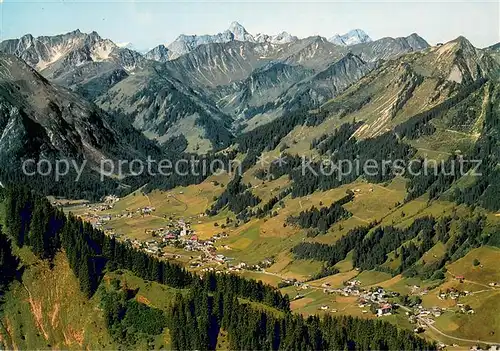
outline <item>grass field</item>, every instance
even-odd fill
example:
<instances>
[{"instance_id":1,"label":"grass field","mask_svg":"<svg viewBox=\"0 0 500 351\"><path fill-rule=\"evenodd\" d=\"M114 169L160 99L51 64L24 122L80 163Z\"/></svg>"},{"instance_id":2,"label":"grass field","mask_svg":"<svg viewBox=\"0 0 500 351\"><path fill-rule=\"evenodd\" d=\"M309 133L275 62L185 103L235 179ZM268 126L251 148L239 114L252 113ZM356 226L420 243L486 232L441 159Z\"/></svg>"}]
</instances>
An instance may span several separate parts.
<instances>
[{"instance_id":1,"label":"grass field","mask_svg":"<svg viewBox=\"0 0 500 351\"><path fill-rule=\"evenodd\" d=\"M494 282L500 285L500 272L499 268L500 256L500 249L498 248L484 246L470 251L467 255L453 263L447 267L450 274L455 275L462 275L465 279L487 285L490 283ZM481 263L477 266L474 266L474 260L476 259Z\"/></svg>"},{"instance_id":2,"label":"grass field","mask_svg":"<svg viewBox=\"0 0 500 351\"><path fill-rule=\"evenodd\" d=\"M498 313L500 306L500 291L493 291L474 295L470 297L463 298L460 302L470 305L474 310L475 314L465 314L451 311L444 314L436 320L435 326L440 330L450 335L457 337L474 340L481 340L495 342L500 342L500 314Z\"/></svg>"},{"instance_id":3,"label":"grass field","mask_svg":"<svg viewBox=\"0 0 500 351\"><path fill-rule=\"evenodd\" d=\"M253 279L275 287L279 286L278 285L282 280L280 277L275 275L262 273L262 272L245 271L241 273L241 277L242 276L249 279Z\"/></svg>"},{"instance_id":4,"label":"grass field","mask_svg":"<svg viewBox=\"0 0 500 351\"><path fill-rule=\"evenodd\" d=\"M220 231L212 225L217 221L226 220L224 214L210 218L202 215L214 200L218 196L224 191L224 187L230 180L229 175L225 173L217 176L211 176L202 184L183 187L178 187L169 191L160 191L156 190L148 194L144 194L140 189L117 201L112 209L95 212L102 216L108 214L114 216L137 210L149 206L156 209L152 215L135 215L131 218L124 217L118 218L114 217L106 223L105 228L113 229L118 233L134 239L143 240L151 239L150 235L146 234L146 230L157 229L164 226L167 218L190 220L194 226L199 226L199 234L201 238L209 237ZM65 212L71 212L81 216L90 211L87 206L74 206L65 208Z\"/></svg>"},{"instance_id":5,"label":"grass field","mask_svg":"<svg viewBox=\"0 0 500 351\"><path fill-rule=\"evenodd\" d=\"M7 293L0 321L0 340L11 349L68 349L72 350L91 349L118 349L118 346L110 336L100 307L100 295L98 291L90 300L81 293L78 282L69 266L64 253L57 253L50 268L48 262L37 259L27 247L16 251L26 268L24 272L22 282L15 281ZM169 308L176 293L184 291L151 282L146 282L126 271L105 274L102 285L107 286L111 279L119 279L122 287L137 290L136 301L164 310ZM170 333L166 330L155 339L155 349L168 349L170 344ZM142 348L150 348L145 344L136 346Z\"/></svg>"},{"instance_id":6,"label":"grass field","mask_svg":"<svg viewBox=\"0 0 500 351\"><path fill-rule=\"evenodd\" d=\"M339 273L347 272L353 270L353 264L352 259L353 251L352 251L348 253L345 259L335 264L335 267L341 272Z\"/></svg>"},{"instance_id":7,"label":"grass field","mask_svg":"<svg viewBox=\"0 0 500 351\"><path fill-rule=\"evenodd\" d=\"M418 262L421 264L425 264L427 265L435 263L437 261L443 257L446 251L445 245L441 242L437 242L429 251L426 252Z\"/></svg>"},{"instance_id":8,"label":"grass field","mask_svg":"<svg viewBox=\"0 0 500 351\"><path fill-rule=\"evenodd\" d=\"M99 303L96 297L89 300L80 292L78 283L71 270L63 253L59 253L54 260L54 266L52 271L46 261L37 261L27 249L22 249L21 255L28 266L24 273L22 283L15 282L7 295L2 321L3 329L3 339L14 349L46 349L50 348L61 349L113 349L117 347L111 339L109 335L102 315L99 311Z\"/></svg>"},{"instance_id":9,"label":"grass field","mask_svg":"<svg viewBox=\"0 0 500 351\"><path fill-rule=\"evenodd\" d=\"M312 207L328 206L345 195L347 190L352 190L356 193L354 200L345 206L354 216L333 226L327 234L318 236L312 240L328 244L333 243L352 229L376 219L380 220L393 208L395 203L404 199L405 180L398 178L384 185L371 184L361 181L324 192L316 192L308 196L297 198L285 197L284 208L275 207L278 215L272 218L254 219L237 227L229 226L224 230L230 237L217 242L220 253L237 261L255 265L266 258L274 258L275 264L268 271L282 276L306 279L321 269L321 263L295 261L289 254L290 249L305 238L305 231L293 226L285 225L286 219ZM211 177L201 184L184 187L178 187L169 191L154 191L148 195L139 190L119 200L111 210L96 213L100 215L109 214L114 217L104 225L106 229L113 229L116 233L144 241L152 238L147 230L164 227L168 218L189 220L200 239L206 239L222 231L220 225L226 222L227 217L233 220L235 215L226 210L213 217L202 216L210 205L224 190L223 186L230 181L229 175L224 174L216 177ZM252 185L252 191L266 201L290 185L287 176L271 181L263 182L250 176L248 171L245 176ZM132 218L115 216L142 208L152 205L157 210L151 215L133 215ZM81 215L90 210L85 206L75 206L65 209ZM348 259L344 264L344 270L353 269ZM385 199L384 203L379 202L381 197Z\"/></svg>"},{"instance_id":10,"label":"grass field","mask_svg":"<svg viewBox=\"0 0 500 351\"><path fill-rule=\"evenodd\" d=\"M346 272L340 273L322 278L318 280L312 281L311 280L310 284L317 287L321 287L321 285L327 283L328 285L329 283L332 288L340 288L344 286L344 282L346 282L355 278L358 276L359 272L355 270L351 270Z\"/></svg>"},{"instance_id":11,"label":"grass field","mask_svg":"<svg viewBox=\"0 0 500 351\"><path fill-rule=\"evenodd\" d=\"M292 184L286 175L274 180L264 182L255 178L249 183L253 185L251 192L262 200L261 204L264 204L269 201L272 197L276 196L289 187ZM278 205L275 206L278 207Z\"/></svg>"},{"instance_id":12,"label":"grass field","mask_svg":"<svg viewBox=\"0 0 500 351\"><path fill-rule=\"evenodd\" d=\"M329 314L334 316L337 315L348 315L373 319L377 317L369 311L370 310L359 306L356 297L351 296L347 297L335 295L329 295L325 294L320 290L312 290L308 292L301 291L300 293L306 295L302 298L291 302L291 307L293 311L307 316L310 315L322 315ZM322 307L328 307L325 311Z\"/></svg>"},{"instance_id":13,"label":"grass field","mask_svg":"<svg viewBox=\"0 0 500 351\"><path fill-rule=\"evenodd\" d=\"M377 285L377 284L391 279L392 277L390 274L382 272L374 271L363 271L355 278L360 281L362 287Z\"/></svg>"},{"instance_id":14,"label":"grass field","mask_svg":"<svg viewBox=\"0 0 500 351\"><path fill-rule=\"evenodd\" d=\"M416 140L410 142L411 145L418 149L417 156L425 157L431 160L441 161L446 159L456 150L460 150L461 152L465 152L469 150L476 140L476 136L472 134L456 132L456 131L439 128L436 132L429 136L424 136Z\"/></svg>"}]
</instances>

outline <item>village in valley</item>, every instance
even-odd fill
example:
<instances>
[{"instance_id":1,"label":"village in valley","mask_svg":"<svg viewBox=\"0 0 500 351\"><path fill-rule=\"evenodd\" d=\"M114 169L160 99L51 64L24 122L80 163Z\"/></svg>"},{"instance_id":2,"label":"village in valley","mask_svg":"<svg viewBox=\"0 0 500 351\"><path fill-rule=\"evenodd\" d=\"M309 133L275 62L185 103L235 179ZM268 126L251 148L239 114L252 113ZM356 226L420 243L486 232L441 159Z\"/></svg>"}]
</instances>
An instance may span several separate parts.
<instances>
[{"instance_id":1,"label":"village in valley","mask_svg":"<svg viewBox=\"0 0 500 351\"><path fill-rule=\"evenodd\" d=\"M460 302L460 298L474 295L473 292L451 288L445 291L431 292L427 289L415 285L410 287L411 295L402 295L398 292L388 290L378 286L374 286L367 288L361 287L361 281L353 279L343 282L343 287L335 288L328 283L323 283L319 287L317 282L300 282L288 279L284 282L296 288L296 294L292 301L304 299L314 290L320 290L326 295L332 295L340 297L353 298L357 307L363 315L381 318L388 317L396 314L403 315L412 326L415 333L422 333L433 326L435 320L445 313L452 314L472 314L476 313L469 305ZM449 307L442 307L438 306L426 307L422 306L422 297L432 293L436 294L437 300L452 302ZM332 303L323 303L317 308L319 313L343 313L336 305L336 297L331 299ZM454 279L459 283L463 281L463 277L458 276ZM490 284L492 290L499 285L495 283ZM446 346L442 343L441 347Z\"/></svg>"},{"instance_id":2,"label":"village in valley","mask_svg":"<svg viewBox=\"0 0 500 351\"><path fill-rule=\"evenodd\" d=\"M109 223L114 219L155 216L156 208L153 206L147 206L134 209L127 209L117 214L110 214L109 212L120 199L115 196L107 196L101 204L86 204L86 211L79 215L82 219L91 223L95 228L103 230L106 235L112 236L121 241L128 242L135 248L143 250L147 253L153 255L160 257L179 259L183 255L169 253L168 247L185 251L185 255L189 253L189 260L197 259L191 262L191 268L201 267L204 264L224 264L228 259L223 255L217 254L215 244L219 240L229 236L224 232L218 233L205 240L199 239L196 233L191 227L191 217L188 221L182 218L175 219L172 217L163 216L164 226L152 229L144 229L144 234L151 238L146 240L140 240L136 238L131 238L115 230ZM206 215L200 214L200 218Z\"/></svg>"},{"instance_id":3,"label":"village in valley","mask_svg":"<svg viewBox=\"0 0 500 351\"><path fill-rule=\"evenodd\" d=\"M317 307L316 313L330 313L339 314L343 312L336 303L337 299L345 298L353 302L351 308L357 308L360 314L372 318L389 318L395 314L406 319L416 333L421 333L434 326L435 320L445 314L475 314L475 310L460 300L480 292L473 292L460 288L460 283L464 282L464 277L459 275L453 277L459 286L437 291L415 285L407 287L409 292L407 295L378 286L362 286L362 282L356 278L344 280L340 286L333 286L329 283L314 279L299 280L266 271L274 262L273 258L268 258L256 264L249 264L218 253L218 247L226 252L231 250L231 246L224 244L223 240L229 237L228 231L232 220L228 218L221 224L215 223L213 230L216 234L201 239L193 227L193 223L200 223L207 216L203 213L185 218L177 216L157 215L157 209L153 206L145 206L117 211L113 211L120 199L114 196L107 196L100 204L78 204L84 208L78 213L81 218L119 240L128 242L134 247L155 256L182 261L192 270L201 272L208 271L242 274L249 271L263 276L273 274L279 281L277 286L283 289L290 297L292 306L313 292L321 294L325 297L317 299L322 302ZM111 224L114 220L139 218L156 217L164 223L161 227L144 229L144 239L132 238L117 231ZM424 307L422 302L427 294L434 294L437 300L445 303ZM489 289L497 289L499 286L497 282L489 282ZM63 207L64 204L53 203Z\"/></svg>"}]
</instances>

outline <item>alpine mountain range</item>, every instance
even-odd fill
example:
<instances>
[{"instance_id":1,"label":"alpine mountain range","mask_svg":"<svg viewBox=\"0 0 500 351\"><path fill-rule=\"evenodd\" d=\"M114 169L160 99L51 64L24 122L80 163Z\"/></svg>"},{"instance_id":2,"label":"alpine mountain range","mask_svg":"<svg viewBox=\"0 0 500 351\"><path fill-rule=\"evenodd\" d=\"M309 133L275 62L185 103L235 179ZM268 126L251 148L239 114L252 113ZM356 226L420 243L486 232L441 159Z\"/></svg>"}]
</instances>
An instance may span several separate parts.
<instances>
[{"instance_id":1,"label":"alpine mountain range","mask_svg":"<svg viewBox=\"0 0 500 351\"><path fill-rule=\"evenodd\" d=\"M239 23L234 22L224 32L213 35L181 35L168 46L160 45L143 54L130 49L130 45L117 44L100 36L97 32L83 33L78 30L61 35L33 37L30 33L18 39L9 39L0 43L1 60L17 68L2 76L3 85L19 85L19 79L11 76L14 71L25 76L33 76L23 84L35 89L45 89L50 103L43 108L55 109L64 116L65 109L58 97L62 95L71 96L76 105L85 106L83 114L91 113L94 118L111 115L120 117L145 135L161 144L181 136L187 140L187 151L203 153L229 146L238 135L270 122L307 104L319 106L342 93L361 79L383 74L392 65L406 72L400 77L396 75L392 79L410 86L399 93L408 94L418 79L442 79L435 90L450 90L450 84L457 84L487 76L498 69L495 48L479 50L462 37L444 45L432 47L417 34L394 38L389 37L373 40L359 28L342 35L334 35L329 39L319 36L300 38L285 32L275 35L260 34L252 35ZM18 141L17 134L29 137L30 131L16 132L17 128L24 129L12 116L23 113L24 109L40 110L43 104L34 104L29 97L17 96L18 102L4 96L1 107L9 113L4 114L2 142L9 139ZM31 122L39 124L47 144L60 151L53 128L64 128L57 122L45 123L41 118ZM427 63L437 55L442 61L443 69L420 72L405 61L408 56ZM100 138L93 138L86 143L99 151L102 147L93 144ZM72 131L86 140L81 131ZM446 49L446 56L437 54ZM2 152L12 149L2 146ZM14 123L16 128L5 128ZM14 138L8 133L16 133Z\"/></svg>"}]
</instances>

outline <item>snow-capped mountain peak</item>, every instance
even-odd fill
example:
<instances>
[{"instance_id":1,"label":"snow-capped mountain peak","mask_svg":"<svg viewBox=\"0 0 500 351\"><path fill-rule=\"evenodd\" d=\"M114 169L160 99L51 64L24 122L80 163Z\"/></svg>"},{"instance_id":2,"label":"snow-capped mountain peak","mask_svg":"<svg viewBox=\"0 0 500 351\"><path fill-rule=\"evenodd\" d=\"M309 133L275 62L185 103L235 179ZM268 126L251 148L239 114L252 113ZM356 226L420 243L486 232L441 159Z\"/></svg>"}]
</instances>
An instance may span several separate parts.
<instances>
[{"instance_id":1,"label":"snow-capped mountain peak","mask_svg":"<svg viewBox=\"0 0 500 351\"><path fill-rule=\"evenodd\" d=\"M285 44L298 40L298 38L297 37L292 35L285 31L282 32L276 35L269 35L261 33L260 33L255 36L255 41L259 43L264 43L268 42L272 44Z\"/></svg>"},{"instance_id":2,"label":"snow-capped mountain peak","mask_svg":"<svg viewBox=\"0 0 500 351\"><path fill-rule=\"evenodd\" d=\"M114 43L120 48L124 48L133 49L133 44L129 42L116 42L118 43Z\"/></svg>"},{"instance_id":3,"label":"snow-capped mountain peak","mask_svg":"<svg viewBox=\"0 0 500 351\"><path fill-rule=\"evenodd\" d=\"M359 29L354 29L342 35L336 34L328 40L337 45L345 46L349 46L362 43L367 43L373 41L363 30Z\"/></svg>"},{"instance_id":4,"label":"snow-capped mountain peak","mask_svg":"<svg viewBox=\"0 0 500 351\"><path fill-rule=\"evenodd\" d=\"M234 40L241 41L248 41L253 42L255 41L252 35L248 33L244 27L239 23L235 21L234 20L229 27L229 31L233 34L234 38Z\"/></svg>"},{"instance_id":5,"label":"snow-capped mountain peak","mask_svg":"<svg viewBox=\"0 0 500 351\"><path fill-rule=\"evenodd\" d=\"M230 24L228 29L221 33L213 35L188 35L182 34L173 42L167 46L169 52L168 57L171 60L183 55L193 50L197 47L204 44L219 43L225 43L233 41L241 41L255 43L260 43L283 44L289 43L298 39L297 37L285 32L276 35L258 34L254 36L247 31L244 26L235 21ZM154 57L153 53L149 56Z\"/></svg>"},{"instance_id":6,"label":"snow-capped mountain peak","mask_svg":"<svg viewBox=\"0 0 500 351\"><path fill-rule=\"evenodd\" d=\"M343 37L338 34L335 34L335 35L328 39L328 41L332 43L337 45L344 46L346 45L342 38Z\"/></svg>"},{"instance_id":7,"label":"snow-capped mountain peak","mask_svg":"<svg viewBox=\"0 0 500 351\"><path fill-rule=\"evenodd\" d=\"M359 29L355 29L350 31L344 36L344 41L345 41L347 45L352 45L356 44L363 43L371 42L372 40L363 30Z\"/></svg>"}]
</instances>

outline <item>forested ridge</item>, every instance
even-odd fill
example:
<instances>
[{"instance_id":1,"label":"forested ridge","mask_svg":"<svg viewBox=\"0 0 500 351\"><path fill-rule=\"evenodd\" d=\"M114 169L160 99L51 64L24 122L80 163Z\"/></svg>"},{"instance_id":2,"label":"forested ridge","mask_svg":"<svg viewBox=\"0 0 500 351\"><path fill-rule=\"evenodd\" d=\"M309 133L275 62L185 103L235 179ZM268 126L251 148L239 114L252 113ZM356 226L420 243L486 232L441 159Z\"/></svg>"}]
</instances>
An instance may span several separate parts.
<instances>
[{"instance_id":1,"label":"forested ridge","mask_svg":"<svg viewBox=\"0 0 500 351\"><path fill-rule=\"evenodd\" d=\"M177 303L173 309L171 333L174 349L213 349L216 345L216 338L220 329L228 331L229 349L248 350L335 350L340 349L359 350L434 349L435 345L426 342L409 331L402 330L386 322L347 317L336 317L326 316L322 318L313 316L307 318L288 312L284 316L253 308L248 304L239 302L231 290L216 290L210 295L211 290L206 282L204 286L199 286L186 296L177 295ZM198 322L195 326L188 322L196 318Z\"/></svg>"},{"instance_id":2,"label":"forested ridge","mask_svg":"<svg viewBox=\"0 0 500 351\"><path fill-rule=\"evenodd\" d=\"M375 269L385 271L394 275L402 273L407 276L419 276L425 279L443 279L444 267L446 263L453 262L464 256L472 249L485 245L500 246L500 234L485 232L485 217L481 215L472 215L461 218L455 214L437 219L431 216L418 217L406 228L391 226L380 226L375 222L367 226L354 228L332 245L307 242L300 243L291 250L295 257L301 259L312 259L326 262L328 266L332 266L346 258L347 254L352 251L352 258L354 266L363 270ZM427 252L438 242L444 243L446 250L444 256L433 265L426 266L418 262L423 256ZM384 266L392 252L395 259L400 258L400 262L396 269L390 269Z\"/></svg>"},{"instance_id":3,"label":"forested ridge","mask_svg":"<svg viewBox=\"0 0 500 351\"><path fill-rule=\"evenodd\" d=\"M132 347L138 338L157 334L166 326L170 331L173 349L215 349L220 330L227 331L230 349L295 349L299 350L338 349L434 349L435 345L427 342L408 331L401 330L389 323L346 317L305 318L290 312L288 297L268 285L229 274L208 273L198 276L188 272L179 265L160 260L134 249L128 244L119 242L73 216L66 216L59 210L52 208L48 201L24 187L9 188L5 198L7 231L9 236L17 245L27 246L41 259L51 260L56 251L63 250L75 275L80 282L80 289L88 296L95 294L105 272L121 269L129 270L141 278L177 288L188 289L189 293L178 295L170 311L158 310L132 300L129 292L113 282L114 290L101 292L100 296L108 327L113 338L125 346ZM15 259L3 244L0 264ZM270 306L271 310L253 308L246 300Z\"/></svg>"}]
</instances>

